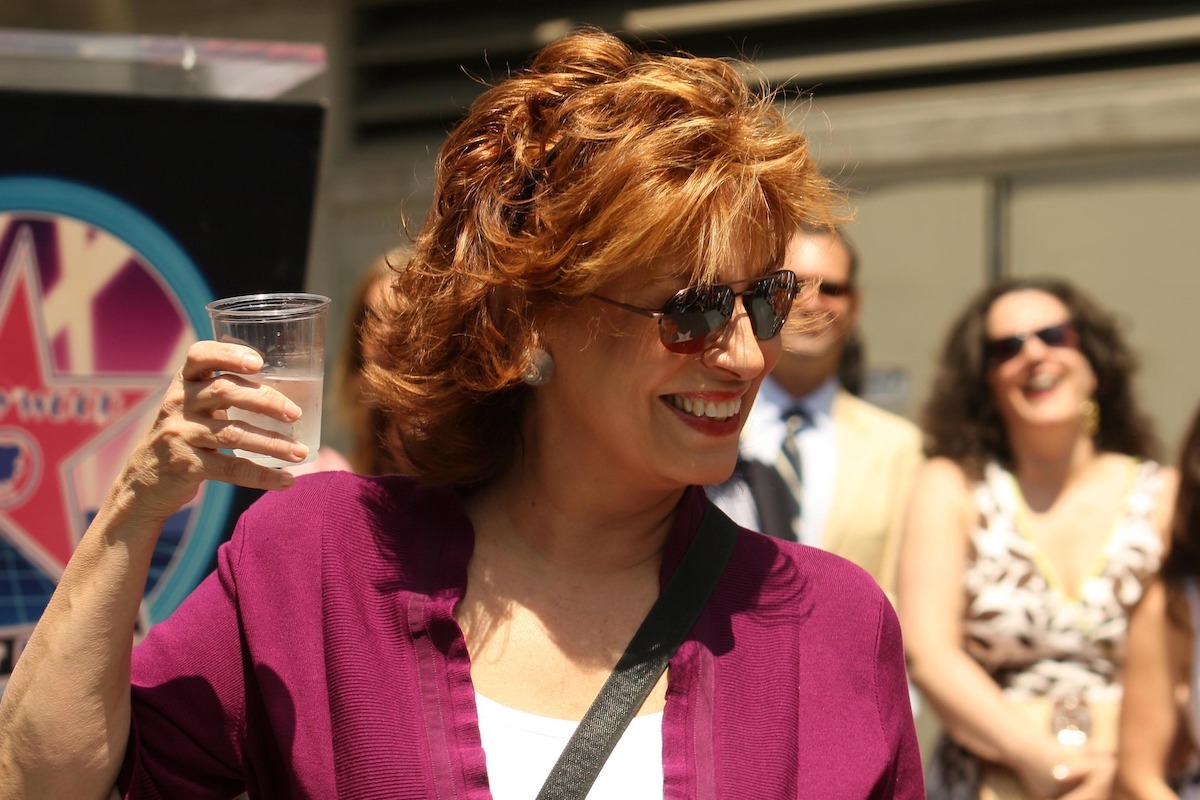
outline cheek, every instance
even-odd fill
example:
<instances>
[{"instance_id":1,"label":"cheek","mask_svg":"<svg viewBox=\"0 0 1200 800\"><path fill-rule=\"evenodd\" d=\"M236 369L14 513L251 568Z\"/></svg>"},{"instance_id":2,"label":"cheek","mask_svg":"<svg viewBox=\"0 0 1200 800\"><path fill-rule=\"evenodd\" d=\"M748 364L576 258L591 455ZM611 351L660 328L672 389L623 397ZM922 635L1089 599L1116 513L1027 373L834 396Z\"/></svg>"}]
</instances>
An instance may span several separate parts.
<instances>
[{"instance_id":1,"label":"cheek","mask_svg":"<svg viewBox=\"0 0 1200 800\"><path fill-rule=\"evenodd\" d=\"M1006 402L1006 395L1017 385L1019 371L1011 368L1011 364L1002 364L998 367L988 369L985 374L985 381L988 387L992 402L998 406Z\"/></svg>"},{"instance_id":2,"label":"cheek","mask_svg":"<svg viewBox=\"0 0 1200 800\"><path fill-rule=\"evenodd\" d=\"M670 375L680 360L678 356L669 353L658 340L656 328L651 327L652 334L640 335L634 331L602 333L585 341L575 342L568 358L573 360L570 377L581 402L619 404L627 408L637 395L641 395Z\"/></svg>"},{"instance_id":3,"label":"cheek","mask_svg":"<svg viewBox=\"0 0 1200 800\"><path fill-rule=\"evenodd\" d=\"M759 342L760 349L764 360L764 375L771 372L777 365L782 355L783 349L783 335L777 335L771 340Z\"/></svg>"},{"instance_id":4,"label":"cheek","mask_svg":"<svg viewBox=\"0 0 1200 800\"><path fill-rule=\"evenodd\" d=\"M1082 387L1086 395L1090 397L1095 394L1098 388L1098 379L1090 364L1084 356L1080 353L1079 360L1081 364L1080 369Z\"/></svg>"},{"instance_id":5,"label":"cheek","mask_svg":"<svg viewBox=\"0 0 1200 800\"><path fill-rule=\"evenodd\" d=\"M838 298L830 298L826 309L840 322L853 322L853 303L846 297L840 297Z\"/></svg>"}]
</instances>

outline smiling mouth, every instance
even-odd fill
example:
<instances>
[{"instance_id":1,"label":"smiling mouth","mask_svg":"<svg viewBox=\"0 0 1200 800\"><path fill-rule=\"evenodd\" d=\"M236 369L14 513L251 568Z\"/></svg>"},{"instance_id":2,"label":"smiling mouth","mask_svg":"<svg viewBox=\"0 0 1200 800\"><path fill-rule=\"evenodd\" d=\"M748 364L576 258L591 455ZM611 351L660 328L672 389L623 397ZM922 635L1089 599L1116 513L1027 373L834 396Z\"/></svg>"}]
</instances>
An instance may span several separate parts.
<instances>
[{"instance_id":1,"label":"smiling mouth","mask_svg":"<svg viewBox=\"0 0 1200 800\"><path fill-rule=\"evenodd\" d=\"M1031 378L1026 385L1026 390L1032 392L1037 392L1046 391L1055 387L1060 380L1059 376L1047 373L1041 373Z\"/></svg>"},{"instance_id":2,"label":"smiling mouth","mask_svg":"<svg viewBox=\"0 0 1200 800\"><path fill-rule=\"evenodd\" d=\"M720 420L727 420L737 416L740 411L742 401L740 397L729 401L715 402L710 400L694 399L686 396L676 395L666 396L667 401L676 408L692 416Z\"/></svg>"}]
</instances>

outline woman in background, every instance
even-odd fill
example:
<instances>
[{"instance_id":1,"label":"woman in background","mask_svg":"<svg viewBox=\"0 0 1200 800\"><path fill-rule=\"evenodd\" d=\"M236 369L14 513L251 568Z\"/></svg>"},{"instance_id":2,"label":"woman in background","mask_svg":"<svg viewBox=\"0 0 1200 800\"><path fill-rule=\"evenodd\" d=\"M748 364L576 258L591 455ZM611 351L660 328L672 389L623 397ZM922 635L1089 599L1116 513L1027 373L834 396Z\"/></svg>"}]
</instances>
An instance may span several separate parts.
<instances>
[{"instance_id":1,"label":"woman in background","mask_svg":"<svg viewBox=\"0 0 1200 800\"><path fill-rule=\"evenodd\" d=\"M376 356L376 348L365 336L367 326L386 312L386 293L395 268L403 266L406 251L396 249L378 258L365 270L351 296L342 348L334 374L334 411L350 433L351 448L347 456L350 469L362 475L379 475L395 472L398 466L391 455L387 443L387 416L382 404L368 399L364 384L364 372L368 363Z\"/></svg>"},{"instance_id":2,"label":"woman in background","mask_svg":"<svg viewBox=\"0 0 1200 800\"><path fill-rule=\"evenodd\" d=\"M1023 797L1105 798L1110 794L1115 761L1113 752L1127 616L1158 566L1174 489L1174 472L1149 460L1155 446L1151 427L1134 401L1131 378L1136 364L1111 317L1069 283L1052 279L1009 279L989 287L970 303L949 331L932 394L923 413L929 460L918 477L902 544L898 600L912 680L939 715L945 733L926 771L930 798Z\"/></svg>"},{"instance_id":3,"label":"woman in background","mask_svg":"<svg viewBox=\"0 0 1200 800\"><path fill-rule=\"evenodd\" d=\"M1198 409L1186 436L1179 461L1180 483L1173 521L1170 549L1161 567L1160 579L1152 584L1131 616L1124 696L1120 725L1117 797L1144 800L1180 797L1193 800L1200 797L1200 772L1197 768L1197 747L1200 742L1200 627L1200 413Z\"/></svg>"}]
</instances>

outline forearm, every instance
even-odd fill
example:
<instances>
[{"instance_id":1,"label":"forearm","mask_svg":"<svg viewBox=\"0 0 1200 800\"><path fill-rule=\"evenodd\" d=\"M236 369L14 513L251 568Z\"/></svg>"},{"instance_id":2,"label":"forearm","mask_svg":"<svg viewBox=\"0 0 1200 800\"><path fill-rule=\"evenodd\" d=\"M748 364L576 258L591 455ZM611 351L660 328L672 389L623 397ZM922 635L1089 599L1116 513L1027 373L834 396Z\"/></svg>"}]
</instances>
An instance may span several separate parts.
<instances>
[{"instance_id":1,"label":"forearm","mask_svg":"<svg viewBox=\"0 0 1200 800\"><path fill-rule=\"evenodd\" d=\"M1119 798L1176 798L1165 780L1182 763L1188 736L1181 709L1176 702L1176 687L1186 686L1190 676L1190 654L1192 650L1190 615L1175 625L1170 622L1168 589L1165 583L1157 580L1148 586L1141 600L1130 615L1123 679L1124 689L1117 751L1119 755L1114 795Z\"/></svg>"},{"instance_id":2,"label":"forearm","mask_svg":"<svg viewBox=\"0 0 1200 800\"><path fill-rule=\"evenodd\" d=\"M119 481L77 548L12 675L0 705L0 797L105 797L115 781L128 738L130 714L130 660L133 632L161 520L139 514L130 482Z\"/></svg>"},{"instance_id":3,"label":"forearm","mask_svg":"<svg viewBox=\"0 0 1200 800\"><path fill-rule=\"evenodd\" d=\"M1114 800L1178 800L1178 796L1161 777L1156 775L1139 777L1135 777L1123 774L1119 769L1113 795Z\"/></svg>"},{"instance_id":4,"label":"forearm","mask_svg":"<svg viewBox=\"0 0 1200 800\"><path fill-rule=\"evenodd\" d=\"M283 394L233 373L253 374L262 366L261 356L241 345L201 342L191 345L185 364L168 387L156 420L130 457L96 517L76 549L0 700L0 799L34 797L105 798L111 790L124 756L130 725L130 669L133 631L154 548L164 521L194 498L203 480L218 480L249 488L275 490L288 488L295 480L290 474L221 453L221 448L242 449L298 463L308 451L291 439L228 419L228 409L237 408L292 422L302 411Z\"/></svg>"},{"instance_id":5,"label":"forearm","mask_svg":"<svg viewBox=\"0 0 1200 800\"><path fill-rule=\"evenodd\" d=\"M960 649L954 648L934 654L910 653L910 677L925 699L933 706L947 734L962 746L981 758L1019 770L1044 737L1029 729L1028 725L1006 702L999 687L981 666Z\"/></svg>"}]
</instances>

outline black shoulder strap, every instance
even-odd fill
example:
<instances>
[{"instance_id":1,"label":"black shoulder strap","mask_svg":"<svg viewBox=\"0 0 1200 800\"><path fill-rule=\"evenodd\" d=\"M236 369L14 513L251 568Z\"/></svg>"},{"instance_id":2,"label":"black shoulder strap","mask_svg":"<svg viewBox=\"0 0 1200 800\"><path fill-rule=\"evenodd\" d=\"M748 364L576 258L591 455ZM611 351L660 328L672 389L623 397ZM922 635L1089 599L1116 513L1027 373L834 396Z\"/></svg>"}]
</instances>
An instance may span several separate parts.
<instances>
[{"instance_id":1,"label":"black shoulder strap","mask_svg":"<svg viewBox=\"0 0 1200 800\"><path fill-rule=\"evenodd\" d=\"M695 622L722 573L736 543L738 527L710 501L706 507L699 530L677 568L639 628L563 751L538 795L536 800L583 800L619 739L666 668L669 661Z\"/></svg>"}]
</instances>

